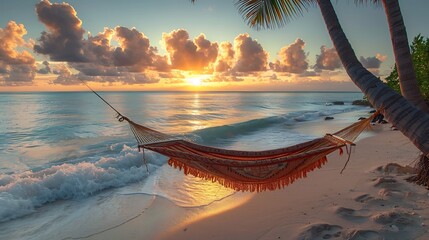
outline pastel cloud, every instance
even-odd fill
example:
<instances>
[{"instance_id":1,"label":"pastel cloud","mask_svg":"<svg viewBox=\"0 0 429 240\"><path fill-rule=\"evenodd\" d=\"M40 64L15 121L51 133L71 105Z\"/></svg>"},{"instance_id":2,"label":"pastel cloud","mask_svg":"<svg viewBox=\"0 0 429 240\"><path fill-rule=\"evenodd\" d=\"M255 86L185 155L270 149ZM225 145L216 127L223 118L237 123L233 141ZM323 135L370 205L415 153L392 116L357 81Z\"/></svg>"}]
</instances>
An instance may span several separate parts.
<instances>
[{"instance_id":1,"label":"pastel cloud","mask_svg":"<svg viewBox=\"0 0 429 240\"><path fill-rule=\"evenodd\" d=\"M219 47L219 50L215 65L215 69L214 67L215 72L226 72L232 69L233 66L235 62L234 57L234 49L232 43L228 42L222 42Z\"/></svg>"},{"instance_id":2,"label":"pastel cloud","mask_svg":"<svg viewBox=\"0 0 429 240\"><path fill-rule=\"evenodd\" d=\"M234 40L235 64L232 71L243 72L252 72L265 71L267 68L268 54L258 42L254 40L247 34L241 34L237 36Z\"/></svg>"},{"instance_id":3,"label":"pastel cloud","mask_svg":"<svg viewBox=\"0 0 429 240\"><path fill-rule=\"evenodd\" d=\"M340 69L342 66L341 62L335 48L328 48L324 45L322 45L320 51L321 49L320 55L316 55L316 63L314 67L315 71L327 70L334 71L332 70Z\"/></svg>"},{"instance_id":4,"label":"pastel cloud","mask_svg":"<svg viewBox=\"0 0 429 240\"><path fill-rule=\"evenodd\" d=\"M296 39L295 42L289 45L282 48L278 54L279 59L272 63L270 63L270 68L277 72L284 72L300 74L305 72L308 68L307 55L304 50L305 42L301 39Z\"/></svg>"},{"instance_id":5,"label":"pastel cloud","mask_svg":"<svg viewBox=\"0 0 429 240\"><path fill-rule=\"evenodd\" d=\"M31 84L35 76L36 72L35 59L28 51L18 51L17 48L21 47L25 47L29 44L22 38L27 32L24 25L15 23L14 21L10 21L4 29L0 28L0 79L2 80L1 85L26 85Z\"/></svg>"},{"instance_id":6,"label":"pastel cloud","mask_svg":"<svg viewBox=\"0 0 429 240\"><path fill-rule=\"evenodd\" d=\"M180 30L175 30L169 33L163 33L162 39L165 47L169 55L170 62L173 69L185 70L200 71L208 70L211 64L213 64L218 54L218 43L213 43L206 39L204 34L201 34L193 40L189 40L189 35L187 31L183 29L178 29Z\"/></svg>"}]
</instances>

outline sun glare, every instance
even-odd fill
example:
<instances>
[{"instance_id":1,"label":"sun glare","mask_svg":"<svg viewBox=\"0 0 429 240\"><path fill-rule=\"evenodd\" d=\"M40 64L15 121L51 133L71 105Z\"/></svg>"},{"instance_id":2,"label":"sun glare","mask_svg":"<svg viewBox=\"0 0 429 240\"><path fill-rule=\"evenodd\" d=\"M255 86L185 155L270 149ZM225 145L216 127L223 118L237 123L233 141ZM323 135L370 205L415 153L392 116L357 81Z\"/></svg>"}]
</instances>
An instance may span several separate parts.
<instances>
[{"instance_id":1,"label":"sun glare","mask_svg":"<svg viewBox=\"0 0 429 240\"><path fill-rule=\"evenodd\" d=\"M186 84L191 87L195 87L206 86L207 84L207 78L208 80L211 76L212 75L204 74L190 74L186 76Z\"/></svg>"},{"instance_id":2,"label":"sun glare","mask_svg":"<svg viewBox=\"0 0 429 240\"><path fill-rule=\"evenodd\" d=\"M202 79L198 77L190 77L192 78L188 78L188 81L190 85L195 86L200 86L202 83Z\"/></svg>"}]
</instances>

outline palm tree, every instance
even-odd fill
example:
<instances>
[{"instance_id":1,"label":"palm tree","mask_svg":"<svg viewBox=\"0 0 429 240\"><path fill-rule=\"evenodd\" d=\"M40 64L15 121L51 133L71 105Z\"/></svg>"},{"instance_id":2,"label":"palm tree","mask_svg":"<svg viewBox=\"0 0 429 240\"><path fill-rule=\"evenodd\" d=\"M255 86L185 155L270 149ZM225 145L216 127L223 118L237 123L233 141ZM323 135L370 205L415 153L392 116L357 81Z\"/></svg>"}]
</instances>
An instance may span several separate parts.
<instances>
[{"instance_id":1,"label":"palm tree","mask_svg":"<svg viewBox=\"0 0 429 240\"><path fill-rule=\"evenodd\" d=\"M382 2L388 22L394 53L397 70L399 78L399 82L402 95L413 104L424 111L429 112L429 109L419 89L416 78L411 55L405 25L402 16L398 0L355 0L355 3L363 4L365 2L370 2L378 6Z\"/></svg>"},{"instance_id":2,"label":"palm tree","mask_svg":"<svg viewBox=\"0 0 429 240\"><path fill-rule=\"evenodd\" d=\"M335 11L330 0L255 0L237 0L236 4L239 11L252 27L261 28L271 28L276 26L282 26L295 17L301 14L305 10L316 2L320 9L331 39L343 65L347 73L351 79L361 90L368 98L369 102L374 106L382 109L387 119L399 129L423 153L422 158L425 162L428 162L429 152L429 115L417 108L403 97L390 88L382 82L359 62L340 24Z\"/></svg>"}]
</instances>

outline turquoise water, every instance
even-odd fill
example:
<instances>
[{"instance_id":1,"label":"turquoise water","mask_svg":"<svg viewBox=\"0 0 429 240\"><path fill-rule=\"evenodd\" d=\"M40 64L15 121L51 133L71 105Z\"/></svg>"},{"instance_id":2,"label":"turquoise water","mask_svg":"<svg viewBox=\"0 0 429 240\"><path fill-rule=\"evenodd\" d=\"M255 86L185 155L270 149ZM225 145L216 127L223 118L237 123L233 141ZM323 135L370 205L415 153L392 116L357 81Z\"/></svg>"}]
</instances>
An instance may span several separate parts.
<instances>
[{"instance_id":1,"label":"turquoise water","mask_svg":"<svg viewBox=\"0 0 429 240\"><path fill-rule=\"evenodd\" d=\"M0 93L0 104L3 110L0 119L0 222L16 221L35 212L40 211L40 207L55 203L61 200L91 199L105 189L118 189L132 185L136 187L129 194L140 193L165 197L180 206L202 206L233 194L233 192L220 186L215 186L215 194L209 195L207 182L190 177L184 177L179 171L169 168L165 157L152 153L147 153L149 173L142 163L142 156L136 149L136 144L127 124L116 120L116 114L91 92L59 92L57 93ZM280 147L290 145L320 136L318 131L309 132L300 130L301 125L311 123L323 125L325 116L334 116L339 125L356 122L356 116L367 113L369 108L350 105L353 100L362 99L362 93L324 92L217 92L203 93L181 92L102 92L102 96L124 115L137 122L167 133L184 137L202 144L235 149L260 150ZM345 105L331 105L332 101L343 101Z\"/></svg>"}]
</instances>

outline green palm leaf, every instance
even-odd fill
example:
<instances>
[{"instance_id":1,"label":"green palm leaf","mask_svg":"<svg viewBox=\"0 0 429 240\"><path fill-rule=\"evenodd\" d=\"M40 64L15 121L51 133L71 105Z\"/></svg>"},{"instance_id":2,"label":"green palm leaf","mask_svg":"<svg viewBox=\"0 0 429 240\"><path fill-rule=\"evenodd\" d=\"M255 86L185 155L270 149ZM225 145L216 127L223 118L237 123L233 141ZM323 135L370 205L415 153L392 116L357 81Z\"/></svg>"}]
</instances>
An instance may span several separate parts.
<instances>
[{"instance_id":1,"label":"green palm leaf","mask_svg":"<svg viewBox=\"0 0 429 240\"><path fill-rule=\"evenodd\" d=\"M254 27L257 29L263 28L267 28L282 27L291 20L299 16L302 16L303 11L306 10L307 11L310 6L314 4L315 0L238 0L235 4L238 10L245 20L249 26Z\"/></svg>"}]
</instances>

